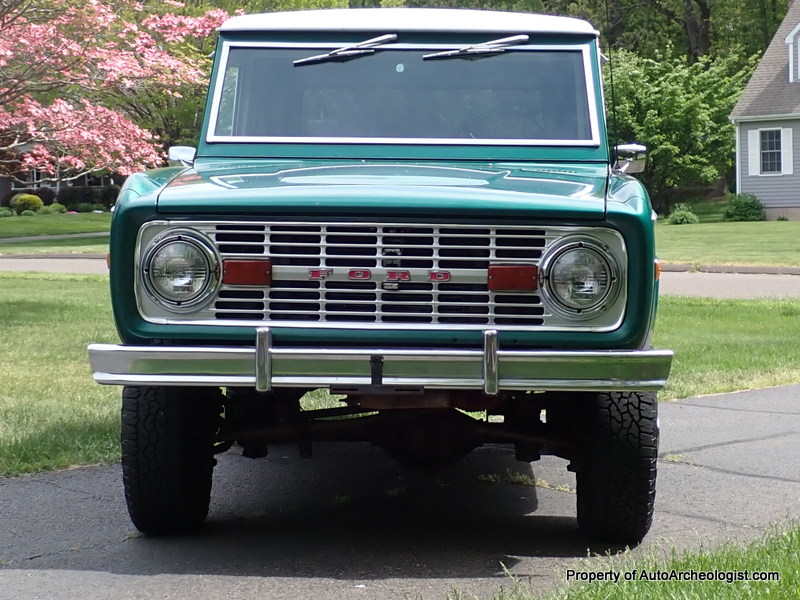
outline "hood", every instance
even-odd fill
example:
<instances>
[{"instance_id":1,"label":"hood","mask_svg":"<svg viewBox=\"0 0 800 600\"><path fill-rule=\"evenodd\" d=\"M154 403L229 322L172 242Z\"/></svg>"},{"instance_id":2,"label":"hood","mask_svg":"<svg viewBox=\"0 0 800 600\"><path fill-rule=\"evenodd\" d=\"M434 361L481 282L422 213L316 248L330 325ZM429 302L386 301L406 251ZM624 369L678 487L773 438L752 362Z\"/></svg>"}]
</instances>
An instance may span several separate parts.
<instances>
[{"instance_id":1,"label":"hood","mask_svg":"<svg viewBox=\"0 0 800 600\"><path fill-rule=\"evenodd\" d=\"M179 213L326 214L349 215L410 213L417 216L457 211L463 217L534 214L538 217L560 217L598 219L604 217L607 174L607 166L557 166L542 164L476 166L433 164L422 165L353 163L333 164L254 162L245 163L200 163L171 180L161 191L158 198L159 213Z\"/></svg>"}]
</instances>

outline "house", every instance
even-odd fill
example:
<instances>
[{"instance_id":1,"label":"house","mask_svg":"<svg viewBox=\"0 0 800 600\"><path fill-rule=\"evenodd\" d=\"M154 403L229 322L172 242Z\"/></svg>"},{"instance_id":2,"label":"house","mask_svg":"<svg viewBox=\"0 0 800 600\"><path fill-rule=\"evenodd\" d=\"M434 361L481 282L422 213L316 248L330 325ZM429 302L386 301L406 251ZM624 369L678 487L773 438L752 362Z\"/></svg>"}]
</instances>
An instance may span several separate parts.
<instances>
[{"instance_id":1,"label":"house","mask_svg":"<svg viewBox=\"0 0 800 600\"><path fill-rule=\"evenodd\" d=\"M730 116L736 128L736 190L740 193L754 194L764 203L768 220L783 217L793 220L800 220L800 111L800 2L792 2L783 21Z\"/></svg>"},{"instance_id":2,"label":"house","mask_svg":"<svg viewBox=\"0 0 800 600\"><path fill-rule=\"evenodd\" d=\"M36 191L45 188L52 190L50 197L55 197L63 188L78 187L103 187L113 185L114 181L112 177L107 175L100 176L84 175L74 179L58 182L49 180L46 175L44 177L36 168L26 172L26 181L18 182L8 177L0 175L0 206L7 205L9 200L14 194L25 191L36 193Z\"/></svg>"}]
</instances>

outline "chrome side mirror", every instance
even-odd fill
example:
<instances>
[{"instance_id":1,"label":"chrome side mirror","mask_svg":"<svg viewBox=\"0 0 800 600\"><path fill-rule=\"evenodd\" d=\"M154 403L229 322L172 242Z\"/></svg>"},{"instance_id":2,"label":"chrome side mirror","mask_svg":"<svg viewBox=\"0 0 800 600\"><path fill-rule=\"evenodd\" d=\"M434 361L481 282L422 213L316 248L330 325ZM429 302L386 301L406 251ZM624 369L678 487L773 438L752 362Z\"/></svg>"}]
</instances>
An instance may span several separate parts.
<instances>
[{"instance_id":1,"label":"chrome side mirror","mask_svg":"<svg viewBox=\"0 0 800 600\"><path fill-rule=\"evenodd\" d=\"M644 170L647 149L644 145L636 144L621 144L614 147L617 160L613 170L621 173L630 174L640 173Z\"/></svg>"},{"instance_id":2,"label":"chrome side mirror","mask_svg":"<svg viewBox=\"0 0 800 600\"><path fill-rule=\"evenodd\" d=\"M194 161L196 150L194 147L186 146L173 146L168 149L168 157L170 162L175 163L179 163L185 166L191 166Z\"/></svg>"}]
</instances>

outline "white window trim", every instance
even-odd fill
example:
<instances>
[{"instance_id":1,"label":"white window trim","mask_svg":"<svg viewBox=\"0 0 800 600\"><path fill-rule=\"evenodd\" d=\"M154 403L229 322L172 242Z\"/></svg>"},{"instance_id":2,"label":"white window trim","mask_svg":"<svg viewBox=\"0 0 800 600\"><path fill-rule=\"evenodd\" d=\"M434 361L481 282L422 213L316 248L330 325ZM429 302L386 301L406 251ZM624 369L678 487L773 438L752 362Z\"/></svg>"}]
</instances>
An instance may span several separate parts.
<instances>
[{"instance_id":1,"label":"white window trim","mask_svg":"<svg viewBox=\"0 0 800 600\"><path fill-rule=\"evenodd\" d=\"M37 169L29 169L26 174L25 183L20 183L12 179L12 190L37 189L44 187L48 187L41 181L42 177L40 171Z\"/></svg>"},{"instance_id":2,"label":"white window trim","mask_svg":"<svg viewBox=\"0 0 800 600\"><path fill-rule=\"evenodd\" d=\"M779 177L785 175L792 175L794 162L793 153L793 131L791 127L765 127L761 128L748 130L748 175L752 177ZM761 132L766 131L781 131L781 148L780 146L781 158L781 168L780 172L773 172L763 173L761 170Z\"/></svg>"}]
</instances>

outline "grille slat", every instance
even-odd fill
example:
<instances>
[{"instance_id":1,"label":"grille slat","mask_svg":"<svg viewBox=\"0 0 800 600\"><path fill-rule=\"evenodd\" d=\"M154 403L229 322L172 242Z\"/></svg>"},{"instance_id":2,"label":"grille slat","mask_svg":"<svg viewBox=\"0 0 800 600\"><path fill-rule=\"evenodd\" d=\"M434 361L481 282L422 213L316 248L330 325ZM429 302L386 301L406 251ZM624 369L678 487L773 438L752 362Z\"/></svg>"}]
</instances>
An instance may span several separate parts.
<instances>
[{"instance_id":1,"label":"grille slat","mask_svg":"<svg viewBox=\"0 0 800 600\"><path fill-rule=\"evenodd\" d=\"M273 285L262 290L224 285L211 312L217 320L242 320L379 323L492 325L496 324L534 326L543 324L545 312L538 292L505 294L487 290L487 269L491 262L503 259L537 264L552 234L541 228L395 224L387 225L374 224L246 223L240 224L207 224L205 232L216 241L222 258L269 257L273 265ZM319 269L311 280L311 267Z\"/></svg>"}]
</instances>

